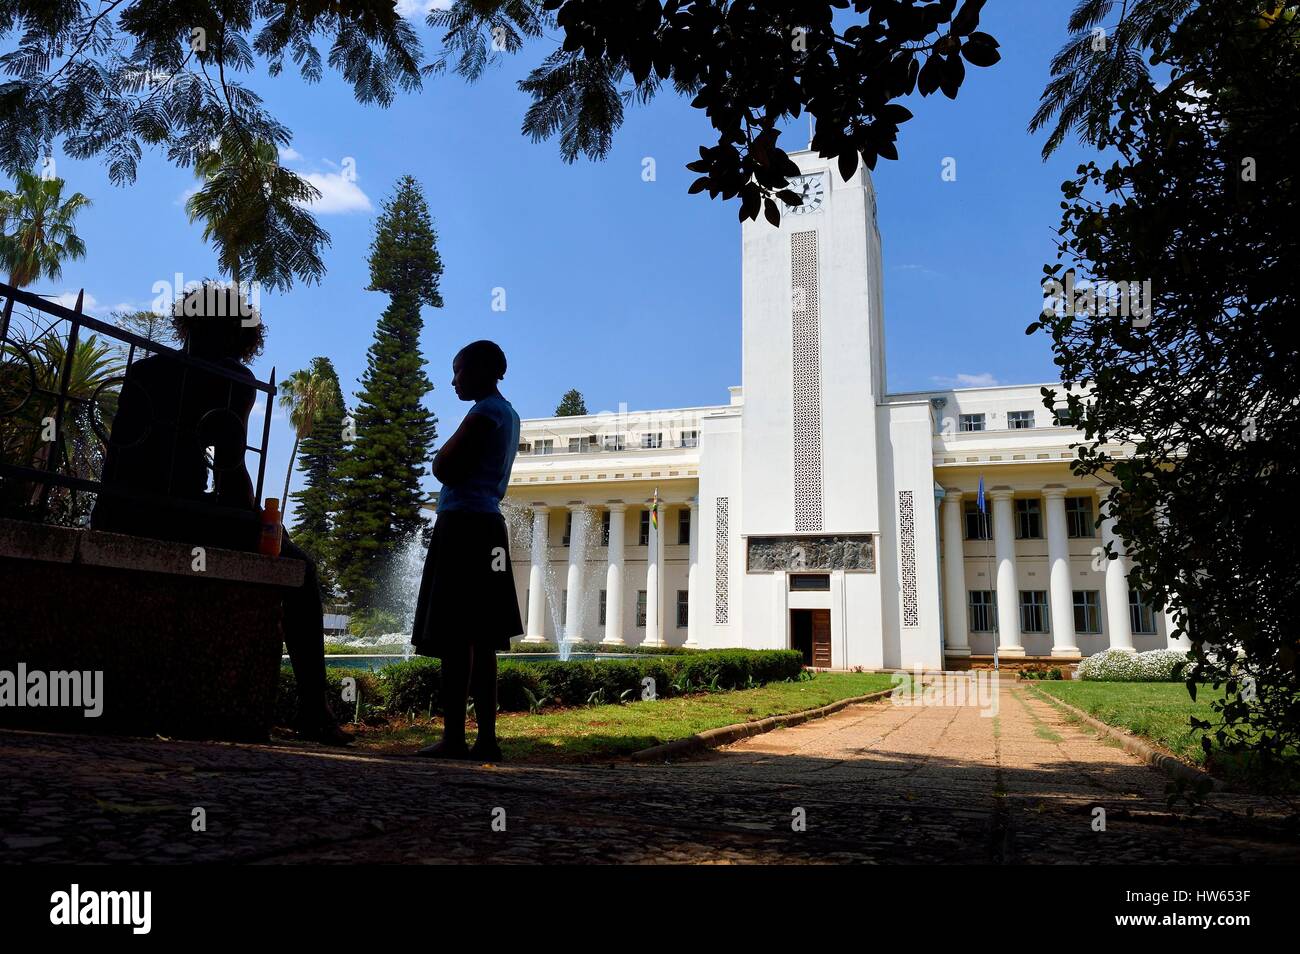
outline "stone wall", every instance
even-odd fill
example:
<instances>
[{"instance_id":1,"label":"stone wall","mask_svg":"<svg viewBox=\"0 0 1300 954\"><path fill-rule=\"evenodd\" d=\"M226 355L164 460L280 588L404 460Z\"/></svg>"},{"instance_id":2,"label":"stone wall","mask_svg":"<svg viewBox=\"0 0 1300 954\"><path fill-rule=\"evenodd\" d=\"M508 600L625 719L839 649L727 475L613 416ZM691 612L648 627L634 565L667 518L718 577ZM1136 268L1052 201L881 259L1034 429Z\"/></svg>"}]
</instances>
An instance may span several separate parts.
<instances>
[{"instance_id":1,"label":"stone wall","mask_svg":"<svg viewBox=\"0 0 1300 954\"><path fill-rule=\"evenodd\" d=\"M120 535L0 520L0 725L251 741L265 739L271 724L281 656L281 598L286 588L301 585L305 568L300 561L208 548L198 571L192 546ZM18 706L3 694L5 678L11 691L30 691L31 686L15 686L20 663L28 673L102 672L102 713L88 718L81 707Z\"/></svg>"}]
</instances>

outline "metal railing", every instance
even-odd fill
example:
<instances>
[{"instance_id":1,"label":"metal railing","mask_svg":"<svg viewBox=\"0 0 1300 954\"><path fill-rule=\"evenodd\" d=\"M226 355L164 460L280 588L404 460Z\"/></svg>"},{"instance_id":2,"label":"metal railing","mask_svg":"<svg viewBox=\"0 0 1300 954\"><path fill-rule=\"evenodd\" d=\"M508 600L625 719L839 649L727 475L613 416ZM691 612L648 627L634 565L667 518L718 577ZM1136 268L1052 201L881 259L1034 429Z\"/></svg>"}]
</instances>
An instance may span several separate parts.
<instances>
[{"instance_id":1,"label":"metal railing","mask_svg":"<svg viewBox=\"0 0 1300 954\"><path fill-rule=\"evenodd\" d=\"M0 492L0 515L47 520L53 488L65 489L72 504L64 512L86 518L90 512L79 505L78 495L106 493L145 502L157 502L160 495L102 482L102 467L110 443L111 419L128 372L141 351L180 365L182 396L193 372L230 381L225 408L230 411L236 385L267 395L260 445L249 445L245 434L243 451L259 455L254 499L261 502L272 405L276 392L274 368L267 383L242 375L83 313L84 289L71 308L0 282L0 295L5 301L0 318ZM74 389L74 371L91 356L79 351L84 331L119 345L109 369L113 376L95 382L90 394ZM172 443L172 464L162 496L169 504L218 512L236 509L172 495L176 442ZM75 423L71 443L89 445L80 459L69 459L69 435L64 432L70 423ZM220 470L209 461L214 487L219 486ZM166 426L156 416L151 426ZM241 452L237 466L244 464Z\"/></svg>"}]
</instances>

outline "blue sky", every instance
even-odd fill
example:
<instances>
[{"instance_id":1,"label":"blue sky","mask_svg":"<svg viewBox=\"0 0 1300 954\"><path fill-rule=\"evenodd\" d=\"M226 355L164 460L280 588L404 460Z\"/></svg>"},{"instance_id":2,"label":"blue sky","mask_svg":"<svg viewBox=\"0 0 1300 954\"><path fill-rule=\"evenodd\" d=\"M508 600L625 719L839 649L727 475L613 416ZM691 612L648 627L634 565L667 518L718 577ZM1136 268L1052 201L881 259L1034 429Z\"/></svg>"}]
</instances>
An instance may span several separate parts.
<instances>
[{"instance_id":1,"label":"blue sky","mask_svg":"<svg viewBox=\"0 0 1300 954\"><path fill-rule=\"evenodd\" d=\"M311 87L292 76L250 81L295 136L286 164L313 178L325 193L319 219L332 235L324 283L262 298L269 344L254 369L264 380L274 364L280 377L322 354L332 358L351 400L385 296L367 291L366 257L378 208L400 174L412 173L423 183L439 235L444 309L426 309L423 350L435 388L428 400L445 438L465 413L449 387L451 355L467 341L487 336L503 344L512 365L502 389L524 417L549 415L566 389L579 388L592 411L726 403L727 386L740 383L740 234L736 205L685 194L694 175L683 168L712 137L705 117L668 92L648 107L632 108L606 162L565 165L554 142L532 143L518 131L528 100L513 84L552 47L549 41L501 63L473 87L454 76L436 77L386 110L359 105L336 77ZM1047 165L1038 156L1043 140L1024 129L1047 77L1048 60L1065 40L1064 24L1074 0L992 0L980 26L1001 41L1003 60L991 69L971 69L956 102L938 95L906 102L916 115L901 131L898 162L882 161L874 174L884 250L888 382L891 390L1052 380L1055 376L1045 339L1022 334L1041 305L1041 265L1053 258L1052 232L1059 218L1060 186L1086 153L1070 140ZM56 155L58 174L95 203L77 222L89 256L65 267L63 281L32 289L50 295L85 289L93 310L150 306L156 282L216 275L214 256L182 209L193 175L148 156L133 187L115 188L99 164ZM279 494L292 439L281 411L274 412L267 494ZM801 118L782 139L788 150L806 145L807 121ZM657 181L642 181L643 158L656 159ZM956 182L940 177L946 156L957 160ZM505 289L506 311L491 310L494 288ZM430 49L436 44L421 19L416 21Z\"/></svg>"}]
</instances>

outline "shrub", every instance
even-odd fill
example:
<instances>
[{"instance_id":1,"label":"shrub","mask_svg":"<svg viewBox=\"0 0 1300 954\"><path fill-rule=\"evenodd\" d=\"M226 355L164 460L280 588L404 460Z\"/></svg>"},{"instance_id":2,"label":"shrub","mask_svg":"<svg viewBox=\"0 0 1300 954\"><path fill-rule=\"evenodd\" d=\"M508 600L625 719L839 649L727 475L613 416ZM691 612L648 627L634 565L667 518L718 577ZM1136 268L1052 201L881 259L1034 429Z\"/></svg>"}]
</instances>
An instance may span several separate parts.
<instances>
[{"instance_id":1,"label":"shrub","mask_svg":"<svg viewBox=\"0 0 1300 954\"><path fill-rule=\"evenodd\" d=\"M330 668L326 670L326 702L333 717L340 723L365 722L384 718L389 710L385 682L377 674L363 670ZM295 676L291 668L285 665L280 671L280 678L275 710L276 725L293 726L297 719L297 689ZM349 677L355 679L355 697L350 701L344 701L344 679Z\"/></svg>"},{"instance_id":2,"label":"shrub","mask_svg":"<svg viewBox=\"0 0 1300 954\"><path fill-rule=\"evenodd\" d=\"M439 660L426 657L415 657L409 660L382 667L381 675L387 687L389 713L393 715L427 715L440 710L441 668Z\"/></svg>"},{"instance_id":3,"label":"shrub","mask_svg":"<svg viewBox=\"0 0 1300 954\"><path fill-rule=\"evenodd\" d=\"M1086 658L1080 666L1080 676L1083 680L1140 682L1178 681L1181 677L1181 668L1187 661L1187 653L1166 649L1135 653L1114 649L1109 649Z\"/></svg>"}]
</instances>

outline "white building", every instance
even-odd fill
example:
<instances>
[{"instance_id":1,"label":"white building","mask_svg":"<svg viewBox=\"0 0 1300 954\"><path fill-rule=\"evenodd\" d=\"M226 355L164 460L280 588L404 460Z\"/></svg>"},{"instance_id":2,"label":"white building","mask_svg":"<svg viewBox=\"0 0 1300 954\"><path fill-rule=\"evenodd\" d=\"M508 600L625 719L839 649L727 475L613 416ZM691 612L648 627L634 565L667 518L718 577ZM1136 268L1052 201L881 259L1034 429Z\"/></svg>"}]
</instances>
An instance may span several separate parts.
<instances>
[{"instance_id":1,"label":"white building","mask_svg":"<svg viewBox=\"0 0 1300 954\"><path fill-rule=\"evenodd\" d=\"M802 649L813 665L836 668L957 667L987 662L997 644L999 658L1071 661L1106 648L1164 648L1169 627L1128 590L1125 562L1099 559L1109 528L1094 529L1100 493L1070 474L1072 428L1057 426L1036 385L890 394L886 389L881 253L874 191L865 168L846 182L814 153L796 153L805 205L787 210L778 229L761 220L743 225L743 381L720 406L526 420L506 502L519 541L513 555L529 641L555 640L559 621L570 638L621 644ZM989 513L982 518L975 504L983 476ZM658 490L659 530L650 525L649 507Z\"/></svg>"}]
</instances>

